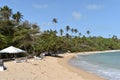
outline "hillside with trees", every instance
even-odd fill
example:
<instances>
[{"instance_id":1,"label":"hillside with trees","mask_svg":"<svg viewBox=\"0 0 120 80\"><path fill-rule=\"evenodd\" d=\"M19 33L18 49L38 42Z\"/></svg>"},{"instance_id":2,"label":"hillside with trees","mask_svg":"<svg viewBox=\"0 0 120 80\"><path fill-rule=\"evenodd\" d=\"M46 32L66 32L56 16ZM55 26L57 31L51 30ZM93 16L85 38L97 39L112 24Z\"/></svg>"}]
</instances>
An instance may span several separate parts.
<instances>
[{"instance_id":1,"label":"hillside with trees","mask_svg":"<svg viewBox=\"0 0 120 80\"><path fill-rule=\"evenodd\" d=\"M8 6L4 6L0 8L0 50L7 47L12 45L13 46L23 49L27 51L28 55L38 55L42 52L51 52L51 54L54 54L61 53L69 51L74 52L90 51L94 51L109 50L120 49L120 39L116 38L118 37L114 35L110 38L105 38L101 36L93 36L89 34L92 33L88 30L86 30L86 32L89 37L87 37L76 29L73 28L68 25L67 24L65 28L63 25L63 29L58 30L60 31L50 29L50 30L41 31L39 26L37 24L31 23L28 21L27 20L23 21L23 17L24 17L22 13L18 11L14 13ZM56 24L58 22L56 18L54 18L50 21ZM56 26L55 26L56 28L58 27ZM61 35L58 35L59 34Z\"/></svg>"}]
</instances>

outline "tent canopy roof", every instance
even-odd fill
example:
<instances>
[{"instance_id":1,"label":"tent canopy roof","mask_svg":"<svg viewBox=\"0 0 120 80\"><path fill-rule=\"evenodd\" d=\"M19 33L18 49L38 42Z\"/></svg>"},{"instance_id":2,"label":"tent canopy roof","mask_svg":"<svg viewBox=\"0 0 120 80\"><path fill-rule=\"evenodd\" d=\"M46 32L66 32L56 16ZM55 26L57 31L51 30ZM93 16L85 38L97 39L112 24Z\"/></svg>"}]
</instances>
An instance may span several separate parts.
<instances>
[{"instance_id":1,"label":"tent canopy roof","mask_svg":"<svg viewBox=\"0 0 120 80\"><path fill-rule=\"evenodd\" d=\"M20 49L12 46L8 47L0 51L0 53L25 53L26 51Z\"/></svg>"}]
</instances>

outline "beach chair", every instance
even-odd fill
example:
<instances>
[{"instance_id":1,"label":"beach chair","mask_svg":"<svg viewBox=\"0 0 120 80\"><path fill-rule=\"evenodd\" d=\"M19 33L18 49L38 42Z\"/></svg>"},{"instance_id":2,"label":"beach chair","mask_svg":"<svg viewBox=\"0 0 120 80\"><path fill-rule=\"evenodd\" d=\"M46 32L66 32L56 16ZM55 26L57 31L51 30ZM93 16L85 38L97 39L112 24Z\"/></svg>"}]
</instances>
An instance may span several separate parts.
<instances>
[{"instance_id":1,"label":"beach chair","mask_svg":"<svg viewBox=\"0 0 120 80\"><path fill-rule=\"evenodd\" d=\"M41 60L42 58L35 56L34 55L34 59L37 60Z\"/></svg>"},{"instance_id":2,"label":"beach chair","mask_svg":"<svg viewBox=\"0 0 120 80\"><path fill-rule=\"evenodd\" d=\"M28 62L27 57L23 57L21 58L22 62Z\"/></svg>"},{"instance_id":3,"label":"beach chair","mask_svg":"<svg viewBox=\"0 0 120 80\"><path fill-rule=\"evenodd\" d=\"M7 69L4 65L4 64L3 60L0 60L0 71L3 71Z\"/></svg>"},{"instance_id":4,"label":"beach chair","mask_svg":"<svg viewBox=\"0 0 120 80\"><path fill-rule=\"evenodd\" d=\"M44 58L46 53L45 52L40 54L40 58L43 59Z\"/></svg>"},{"instance_id":5,"label":"beach chair","mask_svg":"<svg viewBox=\"0 0 120 80\"><path fill-rule=\"evenodd\" d=\"M20 57L22 58L17 58L15 59L15 63L17 63L28 62L27 57Z\"/></svg>"},{"instance_id":6,"label":"beach chair","mask_svg":"<svg viewBox=\"0 0 120 80\"><path fill-rule=\"evenodd\" d=\"M19 58L16 58L15 61L15 63L21 63L23 61Z\"/></svg>"}]
</instances>

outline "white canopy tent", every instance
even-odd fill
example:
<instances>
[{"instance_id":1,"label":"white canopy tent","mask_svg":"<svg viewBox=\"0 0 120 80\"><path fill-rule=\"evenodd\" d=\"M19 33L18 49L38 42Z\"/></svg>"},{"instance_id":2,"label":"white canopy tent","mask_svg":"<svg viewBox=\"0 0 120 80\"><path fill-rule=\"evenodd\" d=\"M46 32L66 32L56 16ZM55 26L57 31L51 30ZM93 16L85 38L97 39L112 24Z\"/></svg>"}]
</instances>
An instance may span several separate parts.
<instances>
[{"instance_id":1,"label":"white canopy tent","mask_svg":"<svg viewBox=\"0 0 120 80\"><path fill-rule=\"evenodd\" d=\"M0 53L14 53L12 54L19 53L26 53L26 51L20 49L12 46L11 46L9 47L8 47L0 51Z\"/></svg>"},{"instance_id":2,"label":"white canopy tent","mask_svg":"<svg viewBox=\"0 0 120 80\"><path fill-rule=\"evenodd\" d=\"M16 58L15 54L18 53L25 53L27 52L23 50L12 46L11 46L9 47L8 47L0 51L0 53L4 53L3 54L5 53L14 54L14 59L16 59ZM18 62L22 62L20 61L18 61ZM26 61L25 59L24 61ZM17 61L16 61L16 62L17 62Z\"/></svg>"}]
</instances>

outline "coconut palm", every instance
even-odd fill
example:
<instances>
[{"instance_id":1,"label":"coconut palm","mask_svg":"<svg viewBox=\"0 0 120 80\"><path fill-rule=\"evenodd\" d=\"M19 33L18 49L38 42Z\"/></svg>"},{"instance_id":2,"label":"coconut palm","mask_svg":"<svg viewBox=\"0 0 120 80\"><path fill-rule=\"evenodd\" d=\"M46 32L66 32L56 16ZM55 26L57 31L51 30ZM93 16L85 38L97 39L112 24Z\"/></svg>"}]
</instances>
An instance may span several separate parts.
<instances>
[{"instance_id":1,"label":"coconut palm","mask_svg":"<svg viewBox=\"0 0 120 80\"><path fill-rule=\"evenodd\" d=\"M57 18L53 18L52 22L55 24L55 31L56 29L56 24L58 23Z\"/></svg>"},{"instance_id":2,"label":"coconut palm","mask_svg":"<svg viewBox=\"0 0 120 80\"><path fill-rule=\"evenodd\" d=\"M90 31L88 29L86 33L89 35L90 33Z\"/></svg>"},{"instance_id":3,"label":"coconut palm","mask_svg":"<svg viewBox=\"0 0 120 80\"><path fill-rule=\"evenodd\" d=\"M53 18L52 22L56 24L57 23L58 23L57 19L55 18Z\"/></svg>"},{"instance_id":4,"label":"coconut palm","mask_svg":"<svg viewBox=\"0 0 120 80\"><path fill-rule=\"evenodd\" d=\"M62 36L64 31L61 29L60 30L60 35Z\"/></svg>"},{"instance_id":5,"label":"coconut palm","mask_svg":"<svg viewBox=\"0 0 120 80\"><path fill-rule=\"evenodd\" d=\"M71 32L74 33L74 29L72 27Z\"/></svg>"},{"instance_id":6,"label":"coconut palm","mask_svg":"<svg viewBox=\"0 0 120 80\"><path fill-rule=\"evenodd\" d=\"M7 6L2 6L4 7L0 8L0 16L2 20L9 20L9 19L12 14L12 9L11 9Z\"/></svg>"},{"instance_id":7,"label":"coconut palm","mask_svg":"<svg viewBox=\"0 0 120 80\"><path fill-rule=\"evenodd\" d=\"M17 13L13 14L12 18L14 19L16 23L19 23L23 17L23 15L18 11Z\"/></svg>"},{"instance_id":8,"label":"coconut palm","mask_svg":"<svg viewBox=\"0 0 120 80\"><path fill-rule=\"evenodd\" d=\"M66 27L66 28L67 33L70 29L70 26L68 24Z\"/></svg>"},{"instance_id":9,"label":"coconut palm","mask_svg":"<svg viewBox=\"0 0 120 80\"><path fill-rule=\"evenodd\" d=\"M79 37L83 34L79 33Z\"/></svg>"},{"instance_id":10,"label":"coconut palm","mask_svg":"<svg viewBox=\"0 0 120 80\"><path fill-rule=\"evenodd\" d=\"M73 32L78 33L78 30L76 29L73 30L75 31Z\"/></svg>"},{"instance_id":11,"label":"coconut palm","mask_svg":"<svg viewBox=\"0 0 120 80\"><path fill-rule=\"evenodd\" d=\"M71 36L67 33L66 32L66 37L69 38Z\"/></svg>"},{"instance_id":12,"label":"coconut palm","mask_svg":"<svg viewBox=\"0 0 120 80\"><path fill-rule=\"evenodd\" d=\"M90 31L88 30L85 32L89 35L90 35Z\"/></svg>"},{"instance_id":13,"label":"coconut palm","mask_svg":"<svg viewBox=\"0 0 120 80\"><path fill-rule=\"evenodd\" d=\"M76 29L74 29L74 33L77 34L78 32L78 30Z\"/></svg>"}]
</instances>

